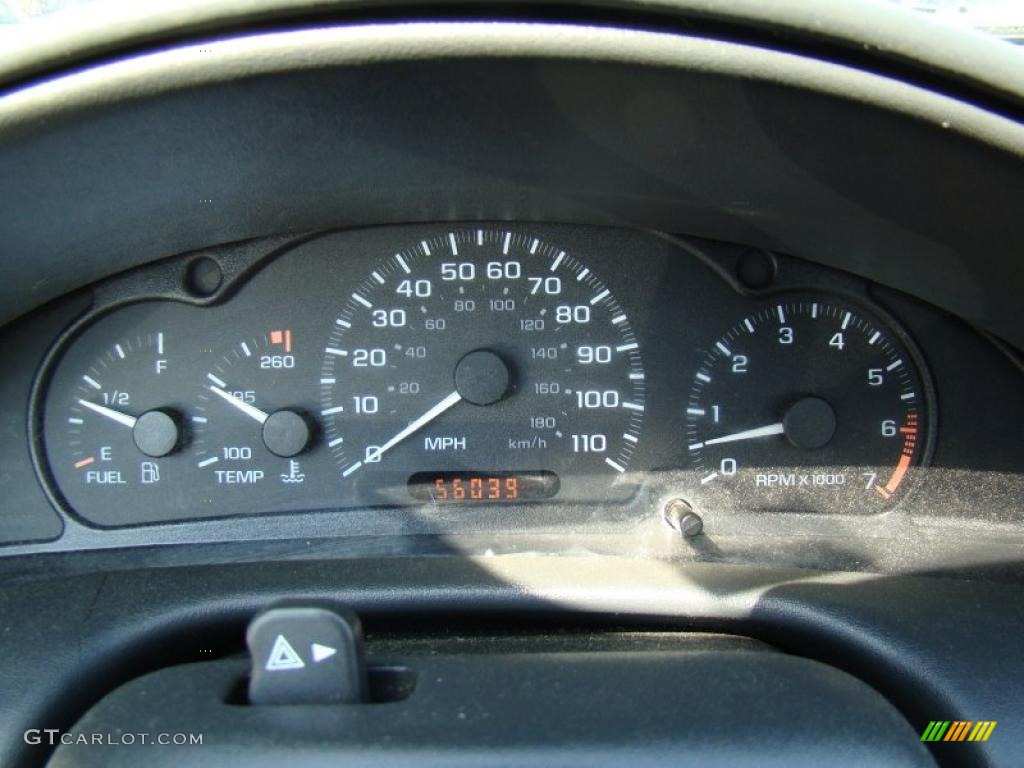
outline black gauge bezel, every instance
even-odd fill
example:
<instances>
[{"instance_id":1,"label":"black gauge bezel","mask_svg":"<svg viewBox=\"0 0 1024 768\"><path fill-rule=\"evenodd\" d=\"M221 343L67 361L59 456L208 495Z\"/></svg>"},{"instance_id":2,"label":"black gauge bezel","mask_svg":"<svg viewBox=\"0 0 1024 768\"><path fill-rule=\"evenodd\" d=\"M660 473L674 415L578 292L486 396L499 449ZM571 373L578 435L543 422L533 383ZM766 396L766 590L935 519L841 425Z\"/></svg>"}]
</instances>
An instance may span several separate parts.
<instances>
[{"instance_id":1,"label":"black gauge bezel","mask_svg":"<svg viewBox=\"0 0 1024 768\"><path fill-rule=\"evenodd\" d=\"M921 405L924 415L924 437L918 453L918 460L912 466L896 499L873 512L861 513L858 517L879 517L899 511L910 496L919 488L927 473L920 471L931 466L938 434L938 402L933 378L922 351L914 339L891 313L871 298L866 285L864 290L846 289L824 289L819 285L802 285L798 284L775 286L761 290L748 290L726 271L722 276L733 286L734 290L752 303L751 312L761 311L772 304L805 301L812 298L822 302L849 306L881 325L883 330L891 334L909 355L922 388ZM700 363L693 370L693 378L711 353L705 346ZM730 326L723 329L720 334L709 341L712 345L728 332ZM802 512L808 514L828 515L836 512ZM691 420L684 416L687 427ZM687 404L683 403L680 407L685 410Z\"/></svg>"},{"instance_id":2,"label":"black gauge bezel","mask_svg":"<svg viewBox=\"0 0 1024 768\"><path fill-rule=\"evenodd\" d=\"M927 406L927 437L918 467L929 464L938 434L938 408L931 374L918 345L891 313L870 298L870 285L858 277L809 264L791 256L771 255L779 267L775 283L763 290L747 290L735 276L736 259L747 247L632 229L614 229L542 222L440 222L431 224L337 230L220 247L200 254L187 254L157 262L93 286L94 300L91 307L68 326L51 346L34 380L28 420L32 461L48 499L68 522L61 546L100 546L86 528L109 537L104 546L139 544L132 529L161 529L160 541L220 541L230 539L267 539L305 536L295 527L302 522L312 526L317 516L334 511L311 508L302 512L259 513L261 518L274 521L256 531L246 522L255 518L250 514L203 518L184 518L106 527L80 517L63 496L48 466L42 436L42 412L51 377L66 350L91 325L122 307L149 302L176 302L204 308L222 304L275 259L306 243L333 235L385 230L494 227L534 228L551 240L554 230L578 231L599 237L605 232L636 238L637 243L663 241L676 261L694 259L694 269L705 269L742 299L763 300L786 293L833 294L837 299L862 307L893 333L911 356L922 385ZM640 520L655 519L652 513L661 503L660 490L644 479L641 493L618 511L602 511L602 525L637 525ZM184 280L192 261L210 256L219 262L226 275L219 290L210 296L199 297L190 293ZM563 525L574 525L598 519L587 509L565 506ZM316 536L345 537L360 535L358 531L321 530ZM909 487L898 504L879 513L891 513L911 495ZM380 508L358 508L360 514L378 513ZM660 467L651 462L644 469L657 472ZM923 473L918 472L912 480L916 485Z\"/></svg>"}]
</instances>

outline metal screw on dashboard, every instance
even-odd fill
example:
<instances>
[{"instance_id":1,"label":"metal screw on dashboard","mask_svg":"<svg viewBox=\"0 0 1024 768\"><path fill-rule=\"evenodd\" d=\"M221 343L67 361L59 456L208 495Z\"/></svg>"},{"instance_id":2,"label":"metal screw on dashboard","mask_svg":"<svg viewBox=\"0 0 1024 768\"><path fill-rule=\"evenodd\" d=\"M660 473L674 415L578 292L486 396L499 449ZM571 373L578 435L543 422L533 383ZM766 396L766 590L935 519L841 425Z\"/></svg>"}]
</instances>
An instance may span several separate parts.
<instances>
[{"instance_id":1,"label":"metal screw on dashboard","mask_svg":"<svg viewBox=\"0 0 1024 768\"><path fill-rule=\"evenodd\" d=\"M689 503L681 499L673 499L665 505L663 516L669 527L678 532L685 538L692 538L702 533L703 527L703 520L693 509Z\"/></svg>"}]
</instances>

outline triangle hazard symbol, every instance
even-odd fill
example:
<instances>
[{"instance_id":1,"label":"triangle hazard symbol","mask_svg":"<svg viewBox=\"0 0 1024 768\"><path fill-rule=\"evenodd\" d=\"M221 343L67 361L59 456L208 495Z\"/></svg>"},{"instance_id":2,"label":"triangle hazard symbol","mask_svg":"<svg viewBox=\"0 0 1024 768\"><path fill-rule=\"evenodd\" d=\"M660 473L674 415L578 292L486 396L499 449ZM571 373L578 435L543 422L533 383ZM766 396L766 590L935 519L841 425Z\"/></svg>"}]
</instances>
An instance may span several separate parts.
<instances>
[{"instance_id":1,"label":"triangle hazard symbol","mask_svg":"<svg viewBox=\"0 0 1024 768\"><path fill-rule=\"evenodd\" d=\"M291 670L304 668L305 664L291 645L283 635L278 635L275 640L267 661L265 665L266 671Z\"/></svg>"}]
</instances>

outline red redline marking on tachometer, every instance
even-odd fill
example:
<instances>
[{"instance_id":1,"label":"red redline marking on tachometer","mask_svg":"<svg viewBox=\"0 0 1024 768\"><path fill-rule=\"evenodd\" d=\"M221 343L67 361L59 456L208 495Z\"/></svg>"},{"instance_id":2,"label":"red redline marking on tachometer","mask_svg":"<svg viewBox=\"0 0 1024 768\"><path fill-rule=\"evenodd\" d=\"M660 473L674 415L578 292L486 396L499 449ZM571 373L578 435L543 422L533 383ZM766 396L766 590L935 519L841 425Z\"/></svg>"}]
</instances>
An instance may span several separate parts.
<instances>
[{"instance_id":1,"label":"red redline marking on tachometer","mask_svg":"<svg viewBox=\"0 0 1024 768\"><path fill-rule=\"evenodd\" d=\"M74 468L78 469L83 468L95 462L95 457L89 457L79 461L74 464Z\"/></svg>"},{"instance_id":2,"label":"red redline marking on tachometer","mask_svg":"<svg viewBox=\"0 0 1024 768\"><path fill-rule=\"evenodd\" d=\"M907 414L905 425L900 428L899 432L905 436L904 442L899 461L892 475L884 487L876 484L873 488L885 499L889 499L902 482L910 466L916 448L918 429L918 419L916 414Z\"/></svg>"},{"instance_id":3,"label":"red redline marking on tachometer","mask_svg":"<svg viewBox=\"0 0 1024 768\"><path fill-rule=\"evenodd\" d=\"M886 485L885 488L890 494L893 493L902 481L910 465L911 459L911 455L903 454L900 459L895 471Z\"/></svg>"}]
</instances>

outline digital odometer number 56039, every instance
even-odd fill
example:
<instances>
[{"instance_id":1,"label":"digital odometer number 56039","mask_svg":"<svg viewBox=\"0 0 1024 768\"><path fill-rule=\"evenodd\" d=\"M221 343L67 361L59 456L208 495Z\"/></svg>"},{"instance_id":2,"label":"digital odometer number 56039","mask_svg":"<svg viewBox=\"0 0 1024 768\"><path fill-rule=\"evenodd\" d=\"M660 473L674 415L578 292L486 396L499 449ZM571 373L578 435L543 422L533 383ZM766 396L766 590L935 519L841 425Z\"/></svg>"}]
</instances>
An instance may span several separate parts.
<instances>
[{"instance_id":1,"label":"digital odometer number 56039","mask_svg":"<svg viewBox=\"0 0 1024 768\"><path fill-rule=\"evenodd\" d=\"M513 477L555 473L561 498L607 498L614 480L626 472L639 442L644 410L644 378L639 345L629 318L609 287L586 265L586 258L526 234L489 228L450 232L412 245L379 262L340 304L324 353L321 373L322 421L327 443L337 462L339 479L356 500L402 503L422 501L422 489L410 495L408 479L420 473Z\"/></svg>"}]
</instances>

